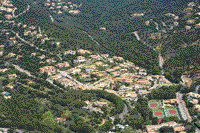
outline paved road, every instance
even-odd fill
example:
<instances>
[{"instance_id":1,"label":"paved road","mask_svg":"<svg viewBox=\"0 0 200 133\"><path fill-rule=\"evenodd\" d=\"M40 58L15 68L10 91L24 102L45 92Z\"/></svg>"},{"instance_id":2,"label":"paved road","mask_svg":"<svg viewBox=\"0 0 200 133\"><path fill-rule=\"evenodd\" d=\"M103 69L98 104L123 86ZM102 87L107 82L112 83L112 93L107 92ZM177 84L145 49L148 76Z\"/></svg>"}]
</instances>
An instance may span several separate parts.
<instances>
[{"instance_id":1,"label":"paved road","mask_svg":"<svg viewBox=\"0 0 200 133\"><path fill-rule=\"evenodd\" d=\"M131 33L135 33L134 34L139 42L141 40L137 32L137 31Z\"/></svg>"},{"instance_id":2,"label":"paved road","mask_svg":"<svg viewBox=\"0 0 200 133\"><path fill-rule=\"evenodd\" d=\"M75 82L78 84L79 84L87 88L89 87L80 82L75 79L69 75L68 76L67 72L58 70L56 71L59 72L62 76L66 77Z\"/></svg>"},{"instance_id":3,"label":"paved road","mask_svg":"<svg viewBox=\"0 0 200 133\"><path fill-rule=\"evenodd\" d=\"M154 81L154 85L150 88L149 87L150 90L154 89L158 86L159 86L157 83L157 81L158 79Z\"/></svg>"},{"instance_id":4,"label":"paved road","mask_svg":"<svg viewBox=\"0 0 200 133\"><path fill-rule=\"evenodd\" d=\"M18 65L17 65L7 62L7 63L11 65L16 69L23 73L27 74L27 75L36 79L37 77L31 74L29 71L22 68ZM48 80L45 81L47 81L54 86L60 88L58 89L64 90L58 86L54 84L52 84L54 83Z\"/></svg>"},{"instance_id":5,"label":"paved road","mask_svg":"<svg viewBox=\"0 0 200 133\"><path fill-rule=\"evenodd\" d=\"M25 40L19 36L19 34L11 30L11 32L15 34L17 38L18 38L25 43L30 45L30 46L34 47L38 50L42 51L43 52L47 52L52 55L54 55L52 52L48 52L47 50L40 48L36 46L32 43L30 43L30 42ZM62 62L63 59L58 55L56 55Z\"/></svg>"},{"instance_id":6,"label":"paved road","mask_svg":"<svg viewBox=\"0 0 200 133\"><path fill-rule=\"evenodd\" d=\"M54 19L52 15L49 15L51 19L52 22L54 22Z\"/></svg>"},{"instance_id":7,"label":"paved road","mask_svg":"<svg viewBox=\"0 0 200 133\"><path fill-rule=\"evenodd\" d=\"M115 116L115 118L121 118L125 116L128 112L128 108L126 104L124 104L124 108L122 113Z\"/></svg>"},{"instance_id":8,"label":"paved road","mask_svg":"<svg viewBox=\"0 0 200 133\"><path fill-rule=\"evenodd\" d=\"M200 85L198 85L197 87L196 85L195 91L196 89L197 94L199 89L200 89Z\"/></svg>"},{"instance_id":9,"label":"paved road","mask_svg":"<svg viewBox=\"0 0 200 133\"><path fill-rule=\"evenodd\" d=\"M38 27L39 33L42 34L41 29L42 28Z\"/></svg>"},{"instance_id":10,"label":"paved road","mask_svg":"<svg viewBox=\"0 0 200 133\"><path fill-rule=\"evenodd\" d=\"M90 37L92 41L93 41L98 45L100 45L90 34L85 31L83 31L84 33L88 35L89 39Z\"/></svg>"},{"instance_id":11,"label":"paved road","mask_svg":"<svg viewBox=\"0 0 200 133\"><path fill-rule=\"evenodd\" d=\"M184 120L189 120L187 121L191 122L191 118L188 111L187 110L185 105L181 102L182 100L182 94L179 92L177 92L176 95L176 97L178 104L179 109L181 113L182 117Z\"/></svg>"},{"instance_id":12,"label":"paved road","mask_svg":"<svg viewBox=\"0 0 200 133\"><path fill-rule=\"evenodd\" d=\"M162 74L164 74L164 70L163 67L164 61L162 56L160 52L159 54L159 65L162 70Z\"/></svg>"},{"instance_id":13,"label":"paved road","mask_svg":"<svg viewBox=\"0 0 200 133\"><path fill-rule=\"evenodd\" d=\"M15 18L15 14L14 13L17 8L14 8L14 11L13 9L12 14L13 18Z\"/></svg>"},{"instance_id":14,"label":"paved road","mask_svg":"<svg viewBox=\"0 0 200 133\"><path fill-rule=\"evenodd\" d=\"M25 10L19 14L15 16L14 13L17 8L14 9L12 13L13 17L13 18L11 19L16 18L22 15L28 11L29 11L30 7L30 5L28 5L26 9L27 10Z\"/></svg>"}]
</instances>

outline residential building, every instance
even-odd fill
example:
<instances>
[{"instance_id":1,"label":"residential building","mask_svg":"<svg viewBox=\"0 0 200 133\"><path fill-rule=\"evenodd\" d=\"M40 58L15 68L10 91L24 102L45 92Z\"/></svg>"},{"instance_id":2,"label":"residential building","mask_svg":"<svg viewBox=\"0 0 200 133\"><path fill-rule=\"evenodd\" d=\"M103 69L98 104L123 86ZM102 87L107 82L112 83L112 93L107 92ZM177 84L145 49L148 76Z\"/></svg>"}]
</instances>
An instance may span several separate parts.
<instances>
[{"instance_id":1,"label":"residential building","mask_svg":"<svg viewBox=\"0 0 200 133\"><path fill-rule=\"evenodd\" d=\"M123 83L129 83L131 86L133 82L131 79L129 79L122 77L118 77L114 79L117 81L119 81Z\"/></svg>"},{"instance_id":2,"label":"residential building","mask_svg":"<svg viewBox=\"0 0 200 133\"><path fill-rule=\"evenodd\" d=\"M45 72L49 74L47 75L51 75L56 73L56 68L53 66L45 66L42 68L38 68L40 69L40 73L44 73Z\"/></svg>"},{"instance_id":3,"label":"residential building","mask_svg":"<svg viewBox=\"0 0 200 133\"><path fill-rule=\"evenodd\" d=\"M195 25L195 28L200 28L200 23L199 23Z\"/></svg>"},{"instance_id":4,"label":"residential building","mask_svg":"<svg viewBox=\"0 0 200 133\"><path fill-rule=\"evenodd\" d=\"M168 103L172 104L177 103L177 99L169 99L167 100L163 100L164 104L170 104Z\"/></svg>"},{"instance_id":5,"label":"residential building","mask_svg":"<svg viewBox=\"0 0 200 133\"><path fill-rule=\"evenodd\" d=\"M69 62L65 62L61 63L58 63L56 66L59 68L65 67L69 67L70 66Z\"/></svg>"},{"instance_id":6,"label":"residential building","mask_svg":"<svg viewBox=\"0 0 200 133\"><path fill-rule=\"evenodd\" d=\"M107 58L110 63L114 63L114 59L112 58Z\"/></svg>"},{"instance_id":7,"label":"residential building","mask_svg":"<svg viewBox=\"0 0 200 133\"><path fill-rule=\"evenodd\" d=\"M147 70L143 69L140 69L139 71L139 75L144 76L142 75L147 75Z\"/></svg>"},{"instance_id":8,"label":"residential building","mask_svg":"<svg viewBox=\"0 0 200 133\"><path fill-rule=\"evenodd\" d=\"M40 38L44 35L40 34L37 34L36 37L38 38Z\"/></svg>"},{"instance_id":9,"label":"residential building","mask_svg":"<svg viewBox=\"0 0 200 133\"><path fill-rule=\"evenodd\" d=\"M95 105L100 106L108 106L108 103L107 102L103 102L98 101L94 102Z\"/></svg>"},{"instance_id":10,"label":"residential building","mask_svg":"<svg viewBox=\"0 0 200 133\"><path fill-rule=\"evenodd\" d=\"M41 59L44 59L45 57L45 55L37 56Z\"/></svg>"},{"instance_id":11,"label":"residential building","mask_svg":"<svg viewBox=\"0 0 200 133\"><path fill-rule=\"evenodd\" d=\"M107 58L109 57L109 54L101 54L102 57Z\"/></svg>"},{"instance_id":12,"label":"residential building","mask_svg":"<svg viewBox=\"0 0 200 133\"><path fill-rule=\"evenodd\" d=\"M77 54L76 53L76 51L70 50L66 51L65 50L64 55L70 54L73 55Z\"/></svg>"},{"instance_id":13,"label":"residential building","mask_svg":"<svg viewBox=\"0 0 200 133\"><path fill-rule=\"evenodd\" d=\"M6 19L12 19L14 17L10 14L7 14L5 15Z\"/></svg>"},{"instance_id":14,"label":"residential building","mask_svg":"<svg viewBox=\"0 0 200 133\"><path fill-rule=\"evenodd\" d=\"M86 50L80 49L76 51L81 54L85 54L88 53L88 54L92 53L88 50Z\"/></svg>"},{"instance_id":15,"label":"residential building","mask_svg":"<svg viewBox=\"0 0 200 133\"><path fill-rule=\"evenodd\" d=\"M31 53L31 56L36 56L36 53Z\"/></svg>"},{"instance_id":16,"label":"residential building","mask_svg":"<svg viewBox=\"0 0 200 133\"><path fill-rule=\"evenodd\" d=\"M65 122L66 120L66 118L56 118L56 120L54 120L58 123L61 122Z\"/></svg>"},{"instance_id":17,"label":"residential building","mask_svg":"<svg viewBox=\"0 0 200 133\"><path fill-rule=\"evenodd\" d=\"M0 56L4 55L3 54L3 51L0 51Z\"/></svg>"},{"instance_id":18,"label":"residential building","mask_svg":"<svg viewBox=\"0 0 200 133\"><path fill-rule=\"evenodd\" d=\"M186 30L190 30L191 28L191 26L185 26Z\"/></svg>"},{"instance_id":19,"label":"residential building","mask_svg":"<svg viewBox=\"0 0 200 133\"><path fill-rule=\"evenodd\" d=\"M8 69L6 68L2 69L0 69L0 73L1 72L5 73Z\"/></svg>"},{"instance_id":20,"label":"residential building","mask_svg":"<svg viewBox=\"0 0 200 133\"><path fill-rule=\"evenodd\" d=\"M15 74L9 74L8 77L9 79L13 79L17 77L17 75Z\"/></svg>"},{"instance_id":21,"label":"residential building","mask_svg":"<svg viewBox=\"0 0 200 133\"><path fill-rule=\"evenodd\" d=\"M11 85L9 83L6 87L12 90L15 88Z\"/></svg>"},{"instance_id":22,"label":"residential building","mask_svg":"<svg viewBox=\"0 0 200 133\"><path fill-rule=\"evenodd\" d=\"M12 58L10 57L13 57L17 55L13 53L9 53L8 56L8 57Z\"/></svg>"},{"instance_id":23,"label":"residential building","mask_svg":"<svg viewBox=\"0 0 200 133\"><path fill-rule=\"evenodd\" d=\"M151 133L158 132L160 128L166 126L175 128L173 129L177 131L180 131L178 130L183 131L184 128L184 130L186 129L182 126L181 125L183 124L179 124L173 121L170 122L162 123L158 125L146 125L147 133Z\"/></svg>"},{"instance_id":24,"label":"residential building","mask_svg":"<svg viewBox=\"0 0 200 133\"><path fill-rule=\"evenodd\" d=\"M50 77L50 80L56 80L62 78L62 76L59 72L59 74L54 75Z\"/></svg>"},{"instance_id":25,"label":"residential building","mask_svg":"<svg viewBox=\"0 0 200 133\"><path fill-rule=\"evenodd\" d=\"M200 113L200 105L199 104L195 104L197 105L194 105L194 109L195 107Z\"/></svg>"},{"instance_id":26,"label":"residential building","mask_svg":"<svg viewBox=\"0 0 200 133\"><path fill-rule=\"evenodd\" d=\"M8 133L9 132L9 128L0 128L0 132L4 133Z\"/></svg>"},{"instance_id":27,"label":"residential building","mask_svg":"<svg viewBox=\"0 0 200 133\"><path fill-rule=\"evenodd\" d=\"M80 74L80 78L83 79L90 78L90 75L85 73L84 72L81 76Z\"/></svg>"},{"instance_id":28,"label":"residential building","mask_svg":"<svg viewBox=\"0 0 200 133\"><path fill-rule=\"evenodd\" d=\"M81 56L79 56L78 55L77 60L74 61L76 62L80 62L78 63L82 62L85 62L86 61L85 57Z\"/></svg>"},{"instance_id":29,"label":"residential building","mask_svg":"<svg viewBox=\"0 0 200 133\"><path fill-rule=\"evenodd\" d=\"M137 84L150 86L151 84L151 82L145 79L138 79L136 82Z\"/></svg>"},{"instance_id":30,"label":"residential building","mask_svg":"<svg viewBox=\"0 0 200 133\"><path fill-rule=\"evenodd\" d=\"M101 65L105 64L104 63L100 61L93 63L98 66Z\"/></svg>"},{"instance_id":31,"label":"residential building","mask_svg":"<svg viewBox=\"0 0 200 133\"><path fill-rule=\"evenodd\" d=\"M105 89L105 91L110 92L108 93L112 93L118 96L119 96L118 92L117 91Z\"/></svg>"},{"instance_id":32,"label":"residential building","mask_svg":"<svg viewBox=\"0 0 200 133\"><path fill-rule=\"evenodd\" d=\"M189 19L188 21L187 19L187 24L194 24L195 22L195 20L193 19Z\"/></svg>"},{"instance_id":33,"label":"residential building","mask_svg":"<svg viewBox=\"0 0 200 133\"><path fill-rule=\"evenodd\" d=\"M188 96L191 98L200 98L200 95L196 93L192 92L188 93Z\"/></svg>"},{"instance_id":34,"label":"residential building","mask_svg":"<svg viewBox=\"0 0 200 133\"><path fill-rule=\"evenodd\" d=\"M193 99L189 100L190 103L194 104L198 104L198 99Z\"/></svg>"},{"instance_id":35,"label":"residential building","mask_svg":"<svg viewBox=\"0 0 200 133\"><path fill-rule=\"evenodd\" d=\"M69 69L68 72L74 74L76 74L81 73L81 69L77 68L71 68L73 69Z\"/></svg>"},{"instance_id":36,"label":"residential building","mask_svg":"<svg viewBox=\"0 0 200 133\"><path fill-rule=\"evenodd\" d=\"M97 55L90 55L90 58L98 60L102 59L101 58L101 56Z\"/></svg>"},{"instance_id":37,"label":"residential building","mask_svg":"<svg viewBox=\"0 0 200 133\"><path fill-rule=\"evenodd\" d=\"M152 91L143 90L139 90L139 94L142 95L146 95L150 93Z\"/></svg>"}]
</instances>

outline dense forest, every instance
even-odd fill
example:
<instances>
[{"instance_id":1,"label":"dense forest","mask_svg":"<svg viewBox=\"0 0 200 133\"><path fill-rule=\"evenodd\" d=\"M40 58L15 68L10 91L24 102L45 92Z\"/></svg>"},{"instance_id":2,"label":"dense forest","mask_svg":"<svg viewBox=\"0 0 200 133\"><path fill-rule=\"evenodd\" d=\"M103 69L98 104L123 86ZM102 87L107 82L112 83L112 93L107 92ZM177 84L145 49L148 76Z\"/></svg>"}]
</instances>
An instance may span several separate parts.
<instances>
[{"instance_id":1,"label":"dense forest","mask_svg":"<svg viewBox=\"0 0 200 133\"><path fill-rule=\"evenodd\" d=\"M107 33L105 35L108 37L102 36L101 35L102 31L99 31L98 35L95 37L100 38L96 40L101 44L99 45L98 45L88 37L88 35L84 33L82 29L77 27L66 25L62 23L51 23L51 20L47 19L49 15L47 11L41 9L37 6L35 6L33 4L33 8L32 8L25 14L16 19L18 20L16 21L26 23L29 25L37 25L41 27L49 37L54 38L54 39L60 41L63 45L60 47L65 48L79 49L78 48L88 49L95 52L104 53L108 53L112 55L122 56L124 58L128 60L132 61L137 65L138 65L147 69L149 73L158 74L159 69L158 68L158 57L157 59L158 54L154 52L154 51L143 44L136 40L136 38L132 36L128 37L125 36L125 39L123 36L116 34L112 34L115 32L110 32L110 35L106 35ZM43 46L47 48L48 48L52 47L50 45L46 44L48 46ZM41 12L45 12L43 13L41 15ZM95 30L94 33L96 32Z\"/></svg>"},{"instance_id":2,"label":"dense forest","mask_svg":"<svg viewBox=\"0 0 200 133\"><path fill-rule=\"evenodd\" d=\"M179 83L182 73L186 71L191 71L190 66L194 66L193 70L198 69L198 68L200 64L199 59L200 55L199 50L200 52L200 46L196 45L192 46L189 46L185 48L181 48L175 52L178 52L176 53L176 57L168 59L164 64L163 67L165 71L165 75L170 81L174 82Z\"/></svg>"}]
</instances>

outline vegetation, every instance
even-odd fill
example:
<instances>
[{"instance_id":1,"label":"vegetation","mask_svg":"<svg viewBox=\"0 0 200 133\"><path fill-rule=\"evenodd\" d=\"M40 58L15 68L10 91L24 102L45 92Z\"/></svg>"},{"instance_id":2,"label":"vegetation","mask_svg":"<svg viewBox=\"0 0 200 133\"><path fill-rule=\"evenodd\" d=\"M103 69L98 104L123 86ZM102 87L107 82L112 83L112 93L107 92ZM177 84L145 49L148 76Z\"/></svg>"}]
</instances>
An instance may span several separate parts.
<instances>
[{"instance_id":1,"label":"vegetation","mask_svg":"<svg viewBox=\"0 0 200 133\"><path fill-rule=\"evenodd\" d=\"M115 105L115 110L113 110L113 114L116 115L122 113L122 112L124 108L124 103L122 99L114 94L106 92L107 91L95 90L84 90L85 93L90 93L97 96L98 97L108 100L114 103Z\"/></svg>"},{"instance_id":2,"label":"vegetation","mask_svg":"<svg viewBox=\"0 0 200 133\"><path fill-rule=\"evenodd\" d=\"M190 70L190 66L196 66L191 70L195 70L196 67L197 69L200 64L199 63L199 56L200 47L196 45L193 46L189 46L185 48L181 48L177 50L176 49L176 54L177 54L175 58L171 58L166 61L165 62L163 66L163 67L165 71L165 77L170 81L174 83L178 83L182 80L180 78L183 73L184 72Z\"/></svg>"},{"instance_id":3,"label":"vegetation","mask_svg":"<svg viewBox=\"0 0 200 133\"><path fill-rule=\"evenodd\" d=\"M161 127L159 130L160 133L173 133L174 131L173 127L169 127L165 126L166 127Z\"/></svg>"},{"instance_id":4,"label":"vegetation","mask_svg":"<svg viewBox=\"0 0 200 133\"><path fill-rule=\"evenodd\" d=\"M151 91L152 92L148 94L147 97L150 101L150 99L155 99L159 100L164 99L172 99L176 98L176 92L180 91L183 86L181 85L177 86L171 86L167 87L163 86L160 88L155 89Z\"/></svg>"}]
</instances>

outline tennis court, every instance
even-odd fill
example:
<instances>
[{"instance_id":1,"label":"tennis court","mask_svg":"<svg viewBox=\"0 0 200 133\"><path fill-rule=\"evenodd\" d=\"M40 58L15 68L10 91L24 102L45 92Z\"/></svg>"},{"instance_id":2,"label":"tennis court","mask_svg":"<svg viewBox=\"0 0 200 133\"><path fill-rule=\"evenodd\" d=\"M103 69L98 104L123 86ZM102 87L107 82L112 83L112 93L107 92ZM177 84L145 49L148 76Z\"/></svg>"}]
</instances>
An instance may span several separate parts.
<instances>
[{"instance_id":1,"label":"tennis court","mask_svg":"<svg viewBox=\"0 0 200 133\"><path fill-rule=\"evenodd\" d=\"M152 100L148 102L148 106L152 109L154 110L157 109L161 108L161 101L157 100L159 101L155 100Z\"/></svg>"},{"instance_id":2,"label":"tennis court","mask_svg":"<svg viewBox=\"0 0 200 133\"><path fill-rule=\"evenodd\" d=\"M180 120L180 116L178 111L177 108L173 107L175 108L167 107L166 110L165 114L166 112L167 114L167 115L171 117L172 116L177 116Z\"/></svg>"},{"instance_id":3,"label":"tennis court","mask_svg":"<svg viewBox=\"0 0 200 133\"><path fill-rule=\"evenodd\" d=\"M157 110L152 110L153 114L154 117L161 118L165 117L163 109L155 109Z\"/></svg>"}]
</instances>

